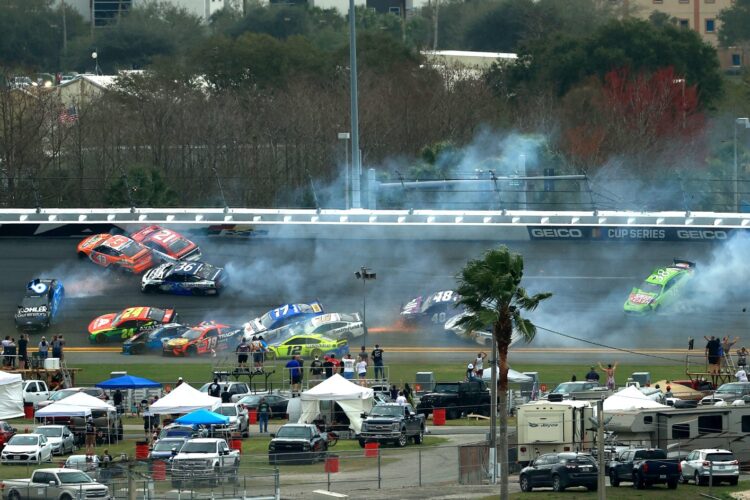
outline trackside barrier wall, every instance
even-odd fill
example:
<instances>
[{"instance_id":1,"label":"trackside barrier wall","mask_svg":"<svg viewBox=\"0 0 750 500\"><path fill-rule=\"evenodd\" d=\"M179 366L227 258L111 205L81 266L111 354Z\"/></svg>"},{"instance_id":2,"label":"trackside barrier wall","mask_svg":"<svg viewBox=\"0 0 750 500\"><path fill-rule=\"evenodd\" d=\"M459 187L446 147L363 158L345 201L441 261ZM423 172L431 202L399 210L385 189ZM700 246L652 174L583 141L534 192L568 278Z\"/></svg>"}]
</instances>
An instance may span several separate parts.
<instances>
[{"instance_id":1,"label":"trackside barrier wall","mask_svg":"<svg viewBox=\"0 0 750 500\"><path fill-rule=\"evenodd\" d=\"M496 211L375 210L299 210L239 209L8 209L0 210L0 237L76 237L115 230L127 231L150 224L166 225L190 233L232 238L375 239L510 241L550 240L573 241L687 241L719 242L750 229L750 214L701 212L653 212L586 211L582 212Z\"/></svg>"}]
</instances>

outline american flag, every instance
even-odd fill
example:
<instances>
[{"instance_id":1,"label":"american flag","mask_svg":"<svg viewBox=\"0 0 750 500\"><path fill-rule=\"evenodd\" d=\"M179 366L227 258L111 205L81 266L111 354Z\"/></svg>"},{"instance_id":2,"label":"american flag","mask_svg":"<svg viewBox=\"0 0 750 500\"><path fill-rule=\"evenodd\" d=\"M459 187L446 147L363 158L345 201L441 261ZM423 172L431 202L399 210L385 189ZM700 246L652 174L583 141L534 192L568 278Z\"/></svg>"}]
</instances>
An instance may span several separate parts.
<instances>
[{"instance_id":1,"label":"american flag","mask_svg":"<svg viewBox=\"0 0 750 500\"><path fill-rule=\"evenodd\" d=\"M71 106L67 108L65 108L61 111L59 115L59 123L74 123L78 118L76 106Z\"/></svg>"}]
</instances>

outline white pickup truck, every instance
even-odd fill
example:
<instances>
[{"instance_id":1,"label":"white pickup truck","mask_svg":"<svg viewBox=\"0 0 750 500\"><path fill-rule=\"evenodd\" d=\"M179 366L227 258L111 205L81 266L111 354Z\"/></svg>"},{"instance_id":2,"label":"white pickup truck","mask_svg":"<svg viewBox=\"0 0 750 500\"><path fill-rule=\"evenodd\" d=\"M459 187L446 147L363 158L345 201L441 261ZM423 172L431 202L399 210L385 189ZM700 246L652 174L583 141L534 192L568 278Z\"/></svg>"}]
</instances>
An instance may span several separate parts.
<instances>
[{"instance_id":1,"label":"white pickup truck","mask_svg":"<svg viewBox=\"0 0 750 500\"><path fill-rule=\"evenodd\" d=\"M26 404L33 404L34 408L37 408L39 402L48 400L50 397L50 392L46 383L41 380L24 380L22 386L23 402Z\"/></svg>"},{"instance_id":2,"label":"white pickup truck","mask_svg":"<svg viewBox=\"0 0 750 500\"><path fill-rule=\"evenodd\" d=\"M172 487L181 487L184 482L199 481L203 482L207 481L212 485L216 485L221 482L236 482L240 460L239 450L231 450L224 439L218 438L195 438L187 441L176 455L172 458L171 469Z\"/></svg>"},{"instance_id":3,"label":"white pickup truck","mask_svg":"<svg viewBox=\"0 0 750 500\"><path fill-rule=\"evenodd\" d=\"M104 485L96 482L83 472L75 469L57 468L38 469L33 472L31 479L4 480L0 485L4 498L10 500L71 500L83 498L90 499L107 500L111 498L108 488Z\"/></svg>"}]
</instances>

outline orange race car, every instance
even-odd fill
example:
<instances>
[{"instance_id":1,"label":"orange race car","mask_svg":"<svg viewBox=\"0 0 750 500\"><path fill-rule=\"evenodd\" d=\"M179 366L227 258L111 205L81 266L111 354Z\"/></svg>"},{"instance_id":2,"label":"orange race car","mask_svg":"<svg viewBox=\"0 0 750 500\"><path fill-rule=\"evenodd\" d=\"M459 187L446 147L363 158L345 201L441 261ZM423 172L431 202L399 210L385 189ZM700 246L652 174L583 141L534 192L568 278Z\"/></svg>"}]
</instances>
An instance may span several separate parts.
<instances>
[{"instance_id":1,"label":"orange race car","mask_svg":"<svg viewBox=\"0 0 750 500\"><path fill-rule=\"evenodd\" d=\"M200 248L194 243L175 231L156 225L151 225L131 234L131 238L156 252L165 255L174 260L181 260L196 261L200 259L201 255Z\"/></svg>"},{"instance_id":2,"label":"orange race car","mask_svg":"<svg viewBox=\"0 0 750 500\"><path fill-rule=\"evenodd\" d=\"M234 350L241 341L244 329L211 322L203 322L187 331L181 336L164 342L162 354L166 356L193 356L201 354L214 354L219 351Z\"/></svg>"},{"instance_id":3,"label":"orange race car","mask_svg":"<svg viewBox=\"0 0 750 500\"><path fill-rule=\"evenodd\" d=\"M142 273L157 264L150 249L124 235L113 235L105 233L91 236L80 242L77 249L79 257L87 257L98 265L107 268L119 269L138 274Z\"/></svg>"}]
</instances>

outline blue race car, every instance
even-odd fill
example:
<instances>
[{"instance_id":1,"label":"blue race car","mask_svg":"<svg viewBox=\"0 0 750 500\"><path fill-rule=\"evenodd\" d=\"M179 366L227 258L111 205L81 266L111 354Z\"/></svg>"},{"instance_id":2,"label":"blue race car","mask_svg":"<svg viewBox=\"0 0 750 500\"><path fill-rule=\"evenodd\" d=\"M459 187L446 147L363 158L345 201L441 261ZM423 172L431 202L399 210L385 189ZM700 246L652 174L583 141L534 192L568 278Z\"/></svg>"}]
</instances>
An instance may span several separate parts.
<instances>
[{"instance_id":1,"label":"blue race car","mask_svg":"<svg viewBox=\"0 0 750 500\"><path fill-rule=\"evenodd\" d=\"M244 329L244 337L248 339L255 335L282 327L283 326L299 322L309 318L324 314L323 306L318 301L308 304L285 304L269 311L261 317L254 319L243 325Z\"/></svg>"},{"instance_id":2,"label":"blue race car","mask_svg":"<svg viewBox=\"0 0 750 500\"><path fill-rule=\"evenodd\" d=\"M225 285L227 280L227 276L224 270L203 262L168 262L151 269L144 274L142 278L141 290L145 293L154 292L161 292L179 295L218 295Z\"/></svg>"},{"instance_id":3,"label":"blue race car","mask_svg":"<svg viewBox=\"0 0 750 500\"><path fill-rule=\"evenodd\" d=\"M179 337L184 333L191 329L191 327L177 323L167 323L153 330L148 330L138 333L123 343L122 349L122 353L130 355L141 354L151 351L161 353L163 343L169 340Z\"/></svg>"},{"instance_id":4,"label":"blue race car","mask_svg":"<svg viewBox=\"0 0 750 500\"><path fill-rule=\"evenodd\" d=\"M25 295L15 314L15 322L17 329L25 331L40 331L46 329L59 315L64 294L64 287L58 279L42 279L36 278L28 283Z\"/></svg>"}]
</instances>

